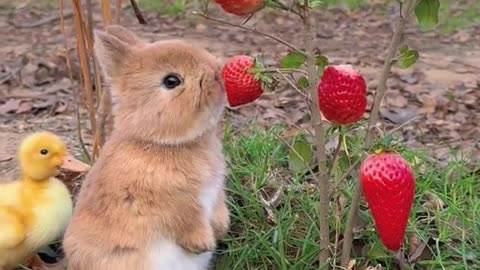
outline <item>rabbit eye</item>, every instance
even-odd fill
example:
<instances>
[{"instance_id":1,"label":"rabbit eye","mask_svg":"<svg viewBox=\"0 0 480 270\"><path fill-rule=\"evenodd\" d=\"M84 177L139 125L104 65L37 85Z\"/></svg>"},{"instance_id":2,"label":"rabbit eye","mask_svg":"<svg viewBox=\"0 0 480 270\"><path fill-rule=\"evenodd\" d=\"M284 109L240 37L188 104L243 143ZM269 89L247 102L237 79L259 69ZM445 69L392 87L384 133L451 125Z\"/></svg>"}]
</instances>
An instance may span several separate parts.
<instances>
[{"instance_id":1,"label":"rabbit eye","mask_svg":"<svg viewBox=\"0 0 480 270\"><path fill-rule=\"evenodd\" d=\"M180 85L182 82L182 81L179 75L175 74L168 74L163 80L163 85L168 89L173 89Z\"/></svg>"}]
</instances>

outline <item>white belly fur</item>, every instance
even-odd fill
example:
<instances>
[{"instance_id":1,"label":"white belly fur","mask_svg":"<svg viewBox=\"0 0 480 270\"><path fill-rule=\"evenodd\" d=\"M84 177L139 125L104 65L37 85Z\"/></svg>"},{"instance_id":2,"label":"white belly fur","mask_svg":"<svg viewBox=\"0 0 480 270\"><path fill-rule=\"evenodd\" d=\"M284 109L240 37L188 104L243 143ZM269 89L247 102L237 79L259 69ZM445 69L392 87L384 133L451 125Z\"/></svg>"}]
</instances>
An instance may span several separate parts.
<instances>
[{"instance_id":1,"label":"white belly fur","mask_svg":"<svg viewBox=\"0 0 480 270\"><path fill-rule=\"evenodd\" d=\"M152 263L152 270L208 270L213 253L212 252L208 252L198 255L192 254L188 254L174 242L166 239L161 239L155 243L151 250L150 256ZM200 194L199 199L203 209L204 217L208 220L212 219L213 212L218 199L218 195L222 187L222 181L216 180L206 184Z\"/></svg>"},{"instance_id":2,"label":"white belly fur","mask_svg":"<svg viewBox=\"0 0 480 270\"><path fill-rule=\"evenodd\" d=\"M188 254L180 247L173 242L165 239L157 242L151 251L152 263L152 270L207 270L213 253L209 252L199 255L192 254Z\"/></svg>"}]
</instances>

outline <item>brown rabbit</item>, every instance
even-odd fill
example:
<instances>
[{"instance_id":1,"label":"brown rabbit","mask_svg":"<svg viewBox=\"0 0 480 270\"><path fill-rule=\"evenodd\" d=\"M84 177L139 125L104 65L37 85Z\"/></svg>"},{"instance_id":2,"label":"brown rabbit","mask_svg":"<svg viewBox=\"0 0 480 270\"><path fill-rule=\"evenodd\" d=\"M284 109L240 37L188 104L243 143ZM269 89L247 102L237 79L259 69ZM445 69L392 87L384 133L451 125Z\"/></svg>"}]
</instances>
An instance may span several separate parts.
<instances>
[{"instance_id":1,"label":"brown rabbit","mask_svg":"<svg viewBox=\"0 0 480 270\"><path fill-rule=\"evenodd\" d=\"M98 159L88 174L79 194L71 223L67 229L63 244L70 270L203 270L208 268L217 239L225 234L229 225L229 217L224 194L225 163L220 140L216 131L226 100L220 75L221 65L209 52L177 40L146 43L121 26L110 26L103 32L95 31L95 51L115 100L113 111L114 119L114 128Z\"/></svg>"}]
</instances>

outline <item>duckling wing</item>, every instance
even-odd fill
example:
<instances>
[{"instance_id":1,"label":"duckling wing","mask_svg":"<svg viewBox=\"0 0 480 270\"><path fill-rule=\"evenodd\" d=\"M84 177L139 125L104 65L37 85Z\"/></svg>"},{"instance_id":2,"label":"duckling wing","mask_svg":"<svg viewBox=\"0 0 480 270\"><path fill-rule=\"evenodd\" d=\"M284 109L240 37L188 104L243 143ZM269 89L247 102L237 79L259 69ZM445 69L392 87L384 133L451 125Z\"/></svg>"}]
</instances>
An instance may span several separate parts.
<instances>
[{"instance_id":1,"label":"duckling wing","mask_svg":"<svg viewBox=\"0 0 480 270\"><path fill-rule=\"evenodd\" d=\"M2 207L5 205L14 205L18 203L19 198L19 194L21 190L21 182L19 181L14 181L5 183L1 183L1 179L0 182L0 207Z\"/></svg>"},{"instance_id":2,"label":"duckling wing","mask_svg":"<svg viewBox=\"0 0 480 270\"><path fill-rule=\"evenodd\" d=\"M19 213L12 208L7 206L0 206L0 249L12 248L16 246L24 240L26 236L25 228L20 219Z\"/></svg>"}]
</instances>

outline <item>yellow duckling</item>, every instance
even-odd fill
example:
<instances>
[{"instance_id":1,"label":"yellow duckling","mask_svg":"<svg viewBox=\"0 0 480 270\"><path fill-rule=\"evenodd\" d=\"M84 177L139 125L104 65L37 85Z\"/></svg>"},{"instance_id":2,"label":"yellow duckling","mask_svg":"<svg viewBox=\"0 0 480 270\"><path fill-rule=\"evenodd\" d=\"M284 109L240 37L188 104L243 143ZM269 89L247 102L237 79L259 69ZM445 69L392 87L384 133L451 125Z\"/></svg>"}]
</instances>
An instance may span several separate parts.
<instances>
[{"instance_id":1,"label":"yellow duckling","mask_svg":"<svg viewBox=\"0 0 480 270\"><path fill-rule=\"evenodd\" d=\"M70 193L65 184L55 178L60 167L71 171L80 172L88 170L88 166L68 155L66 147L62 139L50 132L38 132L30 135L22 141L19 150L19 158L22 175L21 180L0 185L0 270L7 270L25 263L37 254L39 249L53 242L62 235L72 215L72 201Z\"/></svg>"}]
</instances>

